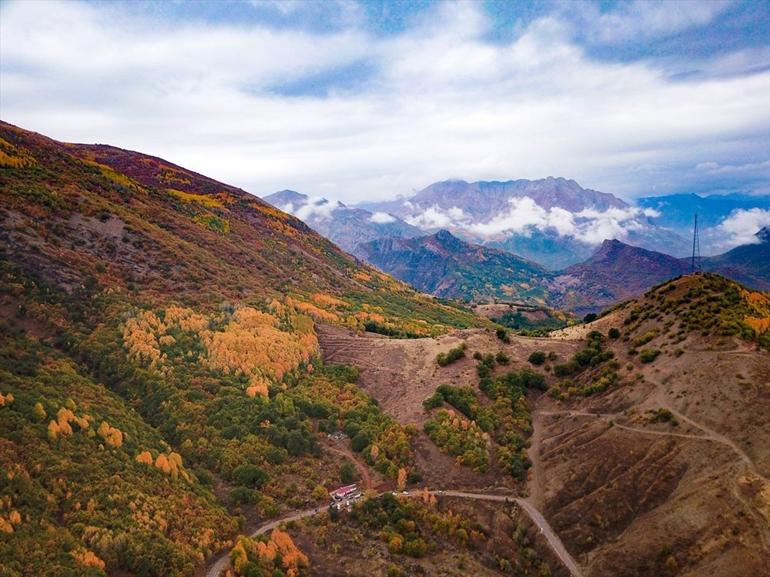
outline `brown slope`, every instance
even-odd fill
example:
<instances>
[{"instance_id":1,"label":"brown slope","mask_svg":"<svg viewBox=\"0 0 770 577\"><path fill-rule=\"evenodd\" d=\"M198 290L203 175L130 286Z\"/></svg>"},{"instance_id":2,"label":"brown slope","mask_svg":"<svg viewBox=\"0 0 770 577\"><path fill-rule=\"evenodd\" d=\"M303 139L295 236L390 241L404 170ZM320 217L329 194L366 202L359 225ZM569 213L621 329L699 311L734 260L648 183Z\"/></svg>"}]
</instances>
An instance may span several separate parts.
<instances>
[{"instance_id":1,"label":"brown slope","mask_svg":"<svg viewBox=\"0 0 770 577\"><path fill-rule=\"evenodd\" d=\"M549 283L554 305L559 308L575 311L579 313L594 312L622 300L638 296L654 285L685 273L689 270L685 262L668 255L628 245L616 240L605 240L596 252L585 262L569 267L553 278Z\"/></svg>"},{"instance_id":2,"label":"brown slope","mask_svg":"<svg viewBox=\"0 0 770 577\"><path fill-rule=\"evenodd\" d=\"M590 576L719 575L723 577L767 574L770 569L770 436L765 417L770 411L770 354L756 343L767 343L767 331L750 319L770 318L770 295L750 292L733 282L714 275L691 275L666 283L594 322L592 327L606 334L609 328L620 328L621 338L604 344L614 352L620 381L603 392L584 397L570 392L565 400L541 399L536 420L541 429L536 481L550 523ZM573 392L594 378L591 370L568 379ZM646 349L662 351L656 361L641 363L639 351ZM654 420L654 415L663 409L671 420ZM763 337L750 327L765 331Z\"/></svg>"}]
</instances>

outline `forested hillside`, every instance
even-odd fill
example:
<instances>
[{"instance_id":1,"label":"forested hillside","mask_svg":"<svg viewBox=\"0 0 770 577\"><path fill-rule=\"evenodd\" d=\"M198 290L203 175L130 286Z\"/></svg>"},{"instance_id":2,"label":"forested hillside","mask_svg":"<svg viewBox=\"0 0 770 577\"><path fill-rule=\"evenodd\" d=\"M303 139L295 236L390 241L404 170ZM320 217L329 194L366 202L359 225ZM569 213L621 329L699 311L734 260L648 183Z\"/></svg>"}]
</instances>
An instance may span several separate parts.
<instances>
[{"instance_id":1,"label":"forested hillside","mask_svg":"<svg viewBox=\"0 0 770 577\"><path fill-rule=\"evenodd\" d=\"M345 427L375 468L393 479L410 466L409 431L388 417L353 383L356 373L323 366L318 357L315 323L323 322L399 336L429 335L484 323L464 310L443 305L352 259L298 221L244 192L152 157L109 147L62 144L4 123L0 127L0 310L0 563L5 575L192 575L212 553L227 548L251 515L269 519L284 508L327 501L327 486L339 479L339 464L323 456L312 430Z\"/></svg>"}]
</instances>

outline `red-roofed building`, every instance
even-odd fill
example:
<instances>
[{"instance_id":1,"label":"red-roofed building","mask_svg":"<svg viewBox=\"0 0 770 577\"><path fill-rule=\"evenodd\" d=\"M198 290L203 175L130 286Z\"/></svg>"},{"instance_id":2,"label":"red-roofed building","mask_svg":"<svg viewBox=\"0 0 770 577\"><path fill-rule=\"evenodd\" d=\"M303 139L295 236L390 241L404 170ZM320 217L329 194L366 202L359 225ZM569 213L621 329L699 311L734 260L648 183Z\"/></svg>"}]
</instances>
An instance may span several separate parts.
<instances>
[{"instance_id":1,"label":"red-roofed building","mask_svg":"<svg viewBox=\"0 0 770 577\"><path fill-rule=\"evenodd\" d=\"M352 484L350 485L341 487L331 492L330 491L330 495L335 501L343 500L350 497L354 495L358 492L357 484Z\"/></svg>"}]
</instances>

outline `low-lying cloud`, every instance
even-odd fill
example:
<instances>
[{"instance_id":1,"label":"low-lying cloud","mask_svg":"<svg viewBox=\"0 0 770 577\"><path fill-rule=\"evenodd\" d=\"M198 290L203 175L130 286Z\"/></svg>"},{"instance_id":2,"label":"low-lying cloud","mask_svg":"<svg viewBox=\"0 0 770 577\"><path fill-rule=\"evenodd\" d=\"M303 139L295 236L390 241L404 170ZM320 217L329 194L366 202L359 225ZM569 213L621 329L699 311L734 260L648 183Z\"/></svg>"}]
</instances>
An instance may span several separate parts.
<instances>
[{"instance_id":1,"label":"low-lying cloud","mask_svg":"<svg viewBox=\"0 0 770 577\"><path fill-rule=\"evenodd\" d=\"M374 212L369 219L372 223L379 224L386 224L391 223L396 221L395 217L387 213L383 212Z\"/></svg>"},{"instance_id":2,"label":"low-lying cloud","mask_svg":"<svg viewBox=\"0 0 770 577\"><path fill-rule=\"evenodd\" d=\"M770 226L770 210L766 210L758 208L744 210L744 209L735 210L719 224L716 228L722 234L726 235L727 239L723 244L724 248L730 248L740 245L757 243L761 241L756 237L756 233L764 226Z\"/></svg>"},{"instance_id":3,"label":"low-lying cloud","mask_svg":"<svg viewBox=\"0 0 770 577\"><path fill-rule=\"evenodd\" d=\"M321 197L309 197L303 205L295 208L292 202L279 208L284 211L291 214L304 221L321 220L325 220L331 218L333 212L340 207L339 202L332 202L325 198Z\"/></svg>"},{"instance_id":4,"label":"low-lying cloud","mask_svg":"<svg viewBox=\"0 0 770 577\"><path fill-rule=\"evenodd\" d=\"M554 232L561 236L569 236L588 244L597 244L606 239L626 240L630 231L640 230L648 225L647 218L659 216L658 211L630 206L626 208L610 208L604 211L593 209L587 209L574 213L560 207L544 208L533 199L527 196L510 198L508 209L487 221L475 222L458 207L451 207L445 210L436 205L405 219L412 225L426 229L448 228L454 230L460 230L483 241L501 238L515 234L529 236L536 230L543 232Z\"/></svg>"}]
</instances>

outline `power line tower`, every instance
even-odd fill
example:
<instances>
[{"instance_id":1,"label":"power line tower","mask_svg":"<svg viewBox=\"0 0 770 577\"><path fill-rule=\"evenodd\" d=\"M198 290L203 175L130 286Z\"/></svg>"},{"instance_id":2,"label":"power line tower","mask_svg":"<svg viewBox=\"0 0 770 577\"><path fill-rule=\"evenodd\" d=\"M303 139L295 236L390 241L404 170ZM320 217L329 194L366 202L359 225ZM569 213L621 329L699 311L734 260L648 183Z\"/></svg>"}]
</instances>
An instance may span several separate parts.
<instances>
[{"instance_id":1,"label":"power line tower","mask_svg":"<svg viewBox=\"0 0 770 577\"><path fill-rule=\"evenodd\" d=\"M700 261L701 257L700 252L699 236L698 225L698 216L695 212L694 218L693 241L692 250L691 273L695 273L696 271L700 271Z\"/></svg>"}]
</instances>

